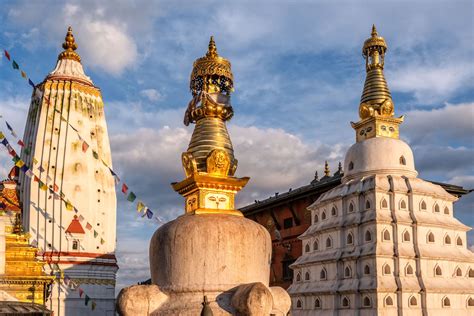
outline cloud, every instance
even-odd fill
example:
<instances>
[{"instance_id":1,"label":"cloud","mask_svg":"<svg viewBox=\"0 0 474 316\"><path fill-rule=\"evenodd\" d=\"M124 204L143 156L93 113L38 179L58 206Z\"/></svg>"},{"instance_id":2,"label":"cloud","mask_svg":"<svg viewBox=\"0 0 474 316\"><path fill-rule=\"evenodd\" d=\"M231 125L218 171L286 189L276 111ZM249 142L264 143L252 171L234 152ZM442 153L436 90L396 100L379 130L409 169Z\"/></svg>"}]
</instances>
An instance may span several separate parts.
<instances>
[{"instance_id":1,"label":"cloud","mask_svg":"<svg viewBox=\"0 0 474 316\"><path fill-rule=\"evenodd\" d=\"M150 101L155 102L160 100L164 97L163 96L158 90L154 89L145 89L140 91L140 95L147 98Z\"/></svg>"}]
</instances>

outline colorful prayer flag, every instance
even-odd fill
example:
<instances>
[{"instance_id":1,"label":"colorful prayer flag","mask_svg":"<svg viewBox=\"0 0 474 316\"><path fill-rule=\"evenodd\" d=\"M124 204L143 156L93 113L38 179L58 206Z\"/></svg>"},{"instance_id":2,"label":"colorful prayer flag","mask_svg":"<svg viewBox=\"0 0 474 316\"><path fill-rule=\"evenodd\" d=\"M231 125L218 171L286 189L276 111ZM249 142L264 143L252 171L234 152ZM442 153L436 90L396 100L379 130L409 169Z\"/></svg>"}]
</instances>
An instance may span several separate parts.
<instances>
[{"instance_id":1,"label":"colorful prayer flag","mask_svg":"<svg viewBox=\"0 0 474 316\"><path fill-rule=\"evenodd\" d=\"M99 156L97 152L93 150L92 153L93 153L93 157L96 159L99 159Z\"/></svg>"},{"instance_id":2,"label":"colorful prayer flag","mask_svg":"<svg viewBox=\"0 0 474 316\"><path fill-rule=\"evenodd\" d=\"M17 64L15 60L13 60L12 65L13 69L19 69L19 65Z\"/></svg>"},{"instance_id":3,"label":"colorful prayer flag","mask_svg":"<svg viewBox=\"0 0 474 316\"><path fill-rule=\"evenodd\" d=\"M59 188L57 184L54 184L53 189L54 192L58 192Z\"/></svg>"},{"instance_id":4,"label":"colorful prayer flag","mask_svg":"<svg viewBox=\"0 0 474 316\"><path fill-rule=\"evenodd\" d=\"M96 302L94 301L92 301L91 306L91 310L95 310L96 306Z\"/></svg>"},{"instance_id":5,"label":"colorful prayer flag","mask_svg":"<svg viewBox=\"0 0 474 316\"><path fill-rule=\"evenodd\" d=\"M89 147L89 146L84 140L82 146L82 151L85 153Z\"/></svg>"},{"instance_id":6,"label":"colorful prayer flag","mask_svg":"<svg viewBox=\"0 0 474 316\"><path fill-rule=\"evenodd\" d=\"M101 238L100 243L103 245L105 242L105 240Z\"/></svg>"},{"instance_id":7,"label":"colorful prayer flag","mask_svg":"<svg viewBox=\"0 0 474 316\"><path fill-rule=\"evenodd\" d=\"M98 235L98 233L95 229L94 231L94 237L95 239Z\"/></svg>"},{"instance_id":8,"label":"colorful prayer flag","mask_svg":"<svg viewBox=\"0 0 474 316\"><path fill-rule=\"evenodd\" d=\"M20 145L22 147L26 146L25 145L23 141L21 140L18 141L18 145Z\"/></svg>"},{"instance_id":9,"label":"colorful prayer flag","mask_svg":"<svg viewBox=\"0 0 474 316\"><path fill-rule=\"evenodd\" d=\"M43 191L47 191L48 187L47 185L40 181L40 189Z\"/></svg>"},{"instance_id":10,"label":"colorful prayer flag","mask_svg":"<svg viewBox=\"0 0 474 316\"><path fill-rule=\"evenodd\" d=\"M35 158L33 158L33 163L36 164L38 163L38 160Z\"/></svg>"},{"instance_id":11,"label":"colorful prayer flag","mask_svg":"<svg viewBox=\"0 0 474 316\"><path fill-rule=\"evenodd\" d=\"M148 207L146 210L146 215L148 219L152 219L153 215L153 213Z\"/></svg>"},{"instance_id":12,"label":"colorful prayer flag","mask_svg":"<svg viewBox=\"0 0 474 316\"><path fill-rule=\"evenodd\" d=\"M23 160L19 159L15 164L15 166L19 167L20 168L25 164Z\"/></svg>"},{"instance_id":13,"label":"colorful prayer flag","mask_svg":"<svg viewBox=\"0 0 474 316\"><path fill-rule=\"evenodd\" d=\"M0 131L0 139L4 139L5 137L3 133L3 132Z\"/></svg>"},{"instance_id":14,"label":"colorful prayer flag","mask_svg":"<svg viewBox=\"0 0 474 316\"><path fill-rule=\"evenodd\" d=\"M81 288L77 289L79 290L79 295L81 299L82 297L82 296L84 293L83 289Z\"/></svg>"},{"instance_id":15,"label":"colorful prayer flag","mask_svg":"<svg viewBox=\"0 0 474 316\"><path fill-rule=\"evenodd\" d=\"M128 186L124 183L122 185L122 191L125 195L126 194L128 190Z\"/></svg>"},{"instance_id":16,"label":"colorful prayer flag","mask_svg":"<svg viewBox=\"0 0 474 316\"><path fill-rule=\"evenodd\" d=\"M30 170L32 169L30 169L26 171L25 174L27 177L32 178L34 175L32 171Z\"/></svg>"},{"instance_id":17,"label":"colorful prayer flag","mask_svg":"<svg viewBox=\"0 0 474 316\"><path fill-rule=\"evenodd\" d=\"M28 79L28 83L34 88L35 88L35 84L33 83L31 79Z\"/></svg>"},{"instance_id":18,"label":"colorful prayer flag","mask_svg":"<svg viewBox=\"0 0 474 316\"><path fill-rule=\"evenodd\" d=\"M29 148L25 148L24 151L25 155L29 155L31 153L31 149Z\"/></svg>"},{"instance_id":19,"label":"colorful prayer flag","mask_svg":"<svg viewBox=\"0 0 474 316\"><path fill-rule=\"evenodd\" d=\"M21 76L26 79L27 79L27 76L25 72L23 71L21 71Z\"/></svg>"},{"instance_id":20,"label":"colorful prayer flag","mask_svg":"<svg viewBox=\"0 0 474 316\"><path fill-rule=\"evenodd\" d=\"M73 207L70 201L68 201L70 200L66 201L66 209L70 211L74 210L73 209Z\"/></svg>"},{"instance_id":21,"label":"colorful prayer flag","mask_svg":"<svg viewBox=\"0 0 474 316\"><path fill-rule=\"evenodd\" d=\"M142 212L145 207L145 205L140 201L138 201L137 206L137 212Z\"/></svg>"},{"instance_id":22,"label":"colorful prayer flag","mask_svg":"<svg viewBox=\"0 0 474 316\"><path fill-rule=\"evenodd\" d=\"M130 202L134 202L135 198L136 200L136 195L132 192L131 191L127 197L127 200Z\"/></svg>"},{"instance_id":23,"label":"colorful prayer flag","mask_svg":"<svg viewBox=\"0 0 474 316\"><path fill-rule=\"evenodd\" d=\"M81 223L84 219L85 218L81 215L79 215L79 220Z\"/></svg>"},{"instance_id":24,"label":"colorful prayer flag","mask_svg":"<svg viewBox=\"0 0 474 316\"><path fill-rule=\"evenodd\" d=\"M65 277L64 275L64 280L63 281L66 286L69 284L70 278L66 275Z\"/></svg>"},{"instance_id":25,"label":"colorful prayer flag","mask_svg":"<svg viewBox=\"0 0 474 316\"><path fill-rule=\"evenodd\" d=\"M92 229L92 225L88 222L87 221L86 228L86 229L91 230Z\"/></svg>"},{"instance_id":26,"label":"colorful prayer flag","mask_svg":"<svg viewBox=\"0 0 474 316\"><path fill-rule=\"evenodd\" d=\"M45 171L45 169L41 166L39 166L38 169L41 173Z\"/></svg>"},{"instance_id":27,"label":"colorful prayer flag","mask_svg":"<svg viewBox=\"0 0 474 316\"><path fill-rule=\"evenodd\" d=\"M85 298L85 305L87 306L90 299L90 298L86 293Z\"/></svg>"},{"instance_id":28,"label":"colorful prayer flag","mask_svg":"<svg viewBox=\"0 0 474 316\"><path fill-rule=\"evenodd\" d=\"M25 173L29 170L27 166L25 165L27 164L23 165L24 166L20 167L20 170L24 172Z\"/></svg>"},{"instance_id":29,"label":"colorful prayer flag","mask_svg":"<svg viewBox=\"0 0 474 316\"><path fill-rule=\"evenodd\" d=\"M7 50L4 50L5 57L10 61L11 59L10 55Z\"/></svg>"}]
</instances>

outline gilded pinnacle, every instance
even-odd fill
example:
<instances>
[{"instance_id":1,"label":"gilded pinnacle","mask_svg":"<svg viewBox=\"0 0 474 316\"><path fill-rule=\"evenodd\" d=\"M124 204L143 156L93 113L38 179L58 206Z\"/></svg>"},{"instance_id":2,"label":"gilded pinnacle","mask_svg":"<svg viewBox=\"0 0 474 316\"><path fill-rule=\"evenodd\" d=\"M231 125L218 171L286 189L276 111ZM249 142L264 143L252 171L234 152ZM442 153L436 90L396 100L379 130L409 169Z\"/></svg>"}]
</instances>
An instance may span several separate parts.
<instances>
[{"instance_id":1,"label":"gilded pinnacle","mask_svg":"<svg viewBox=\"0 0 474 316\"><path fill-rule=\"evenodd\" d=\"M330 171L328 163L328 161L325 161L325 171L324 169L325 176L329 177L330 175Z\"/></svg>"},{"instance_id":2,"label":"gilded pinnacle","mask_svg":"<svg viewBox=\"0 0 474 316\"><path fill-rule=\"evenodd\" d=\"M61 45L64 49L64 50L58 57L58 59L71 59L80 62L81 60L80 56L74 51L77 49L77 45L74 38L72 31L72 27L70 26L69 25L68 30L65 38L65 42Z\"/></svg>"},{"instance_id":3,"label":"gilded pinnacle","mask_svg":"<svg viewBox=\"0 0 474 316\"><path fill-rule=\"evenodd\" d=\"M378 35L375 25L376 24L373 24L372 29L371 36L373 37L377 37Z\"/></svg>"},{"instance_id":4,"label":"gilded pinnacle","mask_svg":"<svg viewBox=\"0 0 474 316\"><path fill-rule=\"evenodd\" d=\"M216 45L213 36L211 36L210 39L208 47L208 52L206 54L207 57L214 58L218 57L219 55L218 56Z\"/></svg>"}]
</instances>

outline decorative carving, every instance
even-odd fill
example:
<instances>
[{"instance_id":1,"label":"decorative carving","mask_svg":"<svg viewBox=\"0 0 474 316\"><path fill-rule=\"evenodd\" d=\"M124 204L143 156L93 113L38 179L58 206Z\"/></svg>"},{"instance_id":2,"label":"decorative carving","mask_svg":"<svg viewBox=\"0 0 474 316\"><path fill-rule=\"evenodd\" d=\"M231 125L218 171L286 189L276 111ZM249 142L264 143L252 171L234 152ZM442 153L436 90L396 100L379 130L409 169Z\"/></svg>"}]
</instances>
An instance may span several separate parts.
<instances>
[{"instance_id":1,"label":"decorative carving","mask_svg":"<svg viewBox=\"0 0 474 316\"><path fill-rule=\"evenodd\" d=\"M193 174L197 172L197 165L195 160L192 154L188 152L184 152L183 154L182 152L182 163L185 173L186 177L190 177Z\"/></svg>"},{"instance_id":2,"label":"decorative carving","mask_svg":"<svg viewBox=\"0 0 474 316\"><path fill-rule=\"evenodd\" d=\"M78 48L72 33L72 27L70 26L69 25L68 30L65 39L65 41L62 46L65 50L58 56L58 59L71 59L80 62L81 60L80 56L74 51Z\"/></svg>"},{"instance_id":3,"label":"decorative carving","mask_svg":"<svg viewBox=\"0 0 474 316\"><path fill-rule=\"evenodd\" d=\"M223 176L227 176L229 173L231 161L227 152L221 149L214 149L208 157L206 162L207 166L207 172L214 175Z\"/></svg>"}]
</instances>

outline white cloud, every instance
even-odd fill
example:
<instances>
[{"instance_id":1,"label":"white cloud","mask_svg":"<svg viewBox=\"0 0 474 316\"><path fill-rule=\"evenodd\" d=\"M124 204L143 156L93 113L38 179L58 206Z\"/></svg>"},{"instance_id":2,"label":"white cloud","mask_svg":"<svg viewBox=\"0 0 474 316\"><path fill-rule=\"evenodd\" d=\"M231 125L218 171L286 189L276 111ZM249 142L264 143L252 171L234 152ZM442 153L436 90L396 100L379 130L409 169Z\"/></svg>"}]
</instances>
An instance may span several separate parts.
<instances>
[{"instance_id":1,"label":"white cloud","mask_svg":"<svg viewBox=\"0 0 474 316\"><path fill-rule=\"evenodd\" d=\"M150 101L155 102L160 100L164 97L163 96L158 90L154 89L145 89L140 91L140 95L147 98Z\"/></svg>"}]
</instances>

